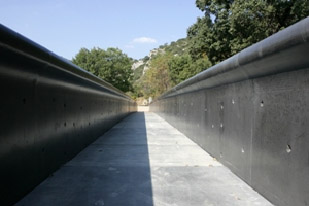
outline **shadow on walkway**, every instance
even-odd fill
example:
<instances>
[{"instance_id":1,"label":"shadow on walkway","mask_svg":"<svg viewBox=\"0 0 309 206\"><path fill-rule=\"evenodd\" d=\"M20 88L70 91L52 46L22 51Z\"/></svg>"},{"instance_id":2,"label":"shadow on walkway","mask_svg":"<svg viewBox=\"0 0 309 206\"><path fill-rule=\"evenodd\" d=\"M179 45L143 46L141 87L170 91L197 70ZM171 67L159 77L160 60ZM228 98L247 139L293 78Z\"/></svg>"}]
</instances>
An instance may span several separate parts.
<instances>
[{"instance_id":1,"label":"shadow on walkway","mask_svg":"<svg viewBox=\"0 0 309 206\"><path fill-rule=\"evenodd\" d=\"M63 205L132 205L153 206L152 194L152 190L149 161L148 157L147 138L144 113L139 112L131 115L115 126L91 145L86 148L72 160L66 164L53 175L43 182L21 201L16 205L42 205L46 206Z\"/></svg>"}]
</instances>

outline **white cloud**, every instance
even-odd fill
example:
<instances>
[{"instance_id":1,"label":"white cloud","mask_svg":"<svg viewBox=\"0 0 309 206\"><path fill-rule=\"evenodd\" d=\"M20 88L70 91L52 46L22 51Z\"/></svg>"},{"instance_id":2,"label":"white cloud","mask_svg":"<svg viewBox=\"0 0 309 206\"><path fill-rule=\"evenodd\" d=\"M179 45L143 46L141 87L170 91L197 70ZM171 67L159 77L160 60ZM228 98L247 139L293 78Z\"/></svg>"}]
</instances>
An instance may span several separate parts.
<instances>
[{"instance_id":1,"label":"white cloud","mask_svg":"<svg viewBox=\"0 0 309 206\"><path fill-rule=\"evenodd\" d=\"M146 37L141 37L133 39L133 43L157 43L157 40L152 38Z\"/></svg>"}]
</instances>

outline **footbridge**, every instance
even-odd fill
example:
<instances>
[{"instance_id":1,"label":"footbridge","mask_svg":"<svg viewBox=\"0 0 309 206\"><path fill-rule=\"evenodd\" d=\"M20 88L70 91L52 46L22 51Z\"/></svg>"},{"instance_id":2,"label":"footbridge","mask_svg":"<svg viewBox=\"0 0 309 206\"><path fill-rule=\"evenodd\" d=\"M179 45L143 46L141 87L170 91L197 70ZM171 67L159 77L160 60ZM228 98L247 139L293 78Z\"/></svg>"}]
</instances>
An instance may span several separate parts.
<instances>
[{"instance_id":1,"label":"footbridge","mask_svg":"<svg viewBox=\"0 0 309 206\"><path fill-rule=\"evenodd\" d=\"M164 94L150 105L150 112L137 112L137 105L132 99L106 82L96 77L32 41L0 25L0 90L1 94L0 121L0 205L141 205L145 206L162 205L227 205L263 205L302 206L309 205L309 22L308 18L242 51L238 54L183 82Z\"/></svg>"}]
</instances>

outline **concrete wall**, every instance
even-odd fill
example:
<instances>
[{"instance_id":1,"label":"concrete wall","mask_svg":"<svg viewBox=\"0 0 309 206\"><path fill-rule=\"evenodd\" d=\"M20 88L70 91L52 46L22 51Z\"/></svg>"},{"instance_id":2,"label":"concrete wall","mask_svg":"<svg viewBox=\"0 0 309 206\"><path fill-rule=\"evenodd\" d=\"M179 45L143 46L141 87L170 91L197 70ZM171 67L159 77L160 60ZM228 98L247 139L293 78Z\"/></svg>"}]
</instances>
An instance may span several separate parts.
<instances>
[{"instance_id":1,"label":"concrete wall","mask_svg":"<svg viewBox=\"0 0 309 206\"><path fill-rule=\"evenodd\" d=\"M298 206L309 205L309 68L309 18L286 29L244 50L239 54L217 65L178 85L170 91L166 93L150 106L150 110L158 113L172 125L197 143L255 189L276 205L288 206L293 205Z\"/></svg>"},{"instance_id":2,"label":"concrete wall","mask_svg":"<svg viewBox=\"0 0 309 206\"><path fill-rule=\"evenodd\" d=\"M128 97L108 84L40 46L0 25L0 93L1 97L0 116L0 205L10 205L17 201L58 168L73 157L81 150L110 128L116 123L131 112L135 112L137 108L135 103Z\"/></svg>"}]
</instances>

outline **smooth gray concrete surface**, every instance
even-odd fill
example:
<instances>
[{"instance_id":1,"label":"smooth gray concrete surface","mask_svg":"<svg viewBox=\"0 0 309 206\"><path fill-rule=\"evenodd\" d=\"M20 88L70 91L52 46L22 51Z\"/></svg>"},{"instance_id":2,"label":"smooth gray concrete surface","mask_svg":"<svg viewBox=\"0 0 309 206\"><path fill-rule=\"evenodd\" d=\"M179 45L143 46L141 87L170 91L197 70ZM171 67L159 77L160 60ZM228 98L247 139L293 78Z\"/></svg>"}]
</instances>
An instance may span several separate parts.
<instances>
[{"instance_id":1,"label":"smooth gray concrete surface","mask_svg":"<svg viewBox=\"0 0 309 206\"><path fill-rule=\"evenodd\" d=\"M195 142L224 165L231 169L231 171L274 204L282 206L309 206L309 200L309 118L309 64L307 69L292 71L223 85L209 89L202 89L194 92L182 94L162 99L150 105L150 111L155 112L165 119L170 124Z\"/></svg>"},{"instance_id":2,"label":"smooth gray concrete surface","mask_svg":"<svg viewBox=\"0 0 309 206\"><path fill-rule=\"evenodd\" d=\"M62 165L77 155L80 151L93 142L104 133L129 114L137 110L137 104L128 96L115 88L110 84L73 64L69 61L59 57L36 43L5 27L0 24L0 92L1 96L0 111L0 206L10 206L17 202Z\"/></svg>"},{"instance_id":3,"label":"smooth gray concrete surface","mask_svg":"<svg viewBox=\"0 0 309 206\"><path fill-rule=\"evenodd\" d=\"M266 206L271 204L236 176L228 169L213 158L196 144L166 122L156 114L148 112L141 112L132 114L115 126L108 132L82 151L73 159L48 178L16 205L117 205L163 206L167 205L200 206L205 205L209 206L256 205Z\"/></svg>"}]
</instances>

